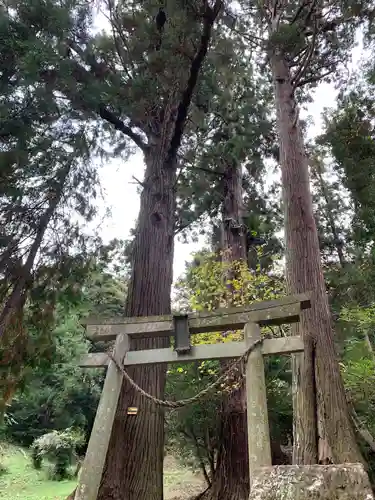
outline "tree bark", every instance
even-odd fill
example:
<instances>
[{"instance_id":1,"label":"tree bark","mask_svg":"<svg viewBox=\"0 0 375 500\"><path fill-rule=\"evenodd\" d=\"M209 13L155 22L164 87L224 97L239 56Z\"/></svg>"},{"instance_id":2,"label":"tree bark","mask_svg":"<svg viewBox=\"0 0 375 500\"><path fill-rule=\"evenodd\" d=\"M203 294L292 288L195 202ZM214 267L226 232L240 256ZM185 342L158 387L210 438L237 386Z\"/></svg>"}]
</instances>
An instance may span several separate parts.
<instances>
[{"instance_id":1,"label":"tree bark","mask_svg":"<svg viewBox=\"0 0 375 500\"><path fill-rule=\"evenodd\" d=\"M213 8L205 3L200 44L191 64L186 86L179 100L176 96L181 93L176 89L171 89L157 136L152 135L145 150L146 170L141 199L140 212L132 256L132 273L127 297L126 314L130 316L145 316L169 314L171 309L170 298L173 275L173 260L176 202L176 185L177 153L181 143L190 104L199 75L207 53L212 33L212 27L222 7L222 0L216 0ZM139 395L124 381L120 396L101 485L97 500L163 500L164 411ZM138 385L159 398L163 397L167 367L155 365L130 369L129 374ZM131 349L136 350L166 347L169 343L169 338L150 338L131 342ZM127 410L129 406L139 408L137 416L127 416Z\"/></svg>"},{"instance_id":2,"label":"tree bark","mask_svg":"<svg viewBox=\"0 0 375 500\"><path fill-rule=\"evenodd\" d=\"M229 263L239 261L246 261L246 229L243 225L242 215L244 211L241 166L233 162L226 166L223 177L224 190L223 195L224 195L222 213L223 224L222 231L222 239L223 261ZM235 276L235 270L229 271Z\"/></svg>"},{"instance_id":3,"label":"tree bark","mask_svg":"<svg viewBox=\"0 0 375 500\"><path fill-rule=\"evenodd\" d=\"M275 50L271 56L271 63L274 81L278 131L280 144L280 157L282 177L285 224L286 270L288 293L312 292L311 308L302 314L300 328L305 341L305 350L304 359L298 362L298 371L294 380L296 392L294 400L296 417L295 434L294 438L296 451L294 457L296 463L312 464L318 461L318 441L324 454L319 457L321 462L330 461L335 463L354 462L364 462L356 442L348 409L335 346L333 328L320 258L318 235L314 215L309 180L308 164L298 117L298 112L288 66L281 53Z\"/></svg>"},{"instance_id":4,"label":"tree bark","mask_svg":"<svg viewBox=\"0 0 375 500\"><path fill-rule=\"evenodd\" d=\"M211 500L248 500L250 487L248 457L247 434L246 401L245 387L242 383L223 403L220 435L221 439L216 469L212 481L212 485L202 498ZM246 228L243 224L242 215L244 210L241 167L237 162L228 164L224 172L224 196L222 214L222 261L227 266L225 280L231 280L240 278L237 267L241 263L247 263ZM285 463L285 457L278 443L273 443L272 448L273 463ZM236 292L229 283L227 290L227 296L226 305L238 304ZM223 362L223 370L227 365ZM231 385L231 379L227 382Z\"/></svg>"},{"instance_id":5,"label":"tree bark","mask_svg":"<svg viewBox=\"0 0 375 500\"><path fill-rule=\"evenodd\" d=\"M173 261L175 209L176 164L166 163L167 151L164 145L170 143L162 138L151 150L146 159L146 170L139 217L134 244L132 273L125 312L129 316L143 316L170 314L170 297L173 275ZM163 497L163 478L164 414L161 408L155 406L148 400L141 397L124 381L119 401L104 472L98 500L138 500L142 499L159 500ZM142 387L157 397L163 397L166 373L166 367L159 365L152 365L145 367L133 368L128 370L131 377ZM132 341L131 349L146 349L169 346L169 338L154 338ZM127 416L127 407L138 407L137 416Z\"/></svg>"},{"instance_id":6,"label":"tree bark","mask_svg":"<svg viewBox=\"0 0 375 500\"><path fill-rule=\"evenodd\" d=\"M334 218L330 209L331 204L332 206L332 198L324 180L319 162L317 160L314 164L311 170L312 176L315 176L316 180L319 185L321 193L324 198L326 205L324 212L326 219L328 225L331 230L334 244L340 264L342 268L345 266L346 262L343 249L343 245L341 240L339 236L339 232L336 226Z\"/></svg>"},{"instance_id":7,"label":"tree bark","mask_svg":"<svg viewBox=\"0 0 375 500\"><path fill-rule=\"evenodd\" d=\"M205 498L212 500L247 500L249 493L249 482L247 436L246 403L246 396L243 384L223 401L221 425L221 440L217 464L211 487ZM235 162L230 162L226 167L223 178L224 186L224 196L222 212L222 261L227 268L224 279L228 281L238 278L238 270L236 266L242 262L246 262L246 231L242 222L243 204L242 179L241 167ZM236 304L236 290L228 284L226 306ZM223 363L223 370L228 365Z\"/></svg>"}]
</instances>

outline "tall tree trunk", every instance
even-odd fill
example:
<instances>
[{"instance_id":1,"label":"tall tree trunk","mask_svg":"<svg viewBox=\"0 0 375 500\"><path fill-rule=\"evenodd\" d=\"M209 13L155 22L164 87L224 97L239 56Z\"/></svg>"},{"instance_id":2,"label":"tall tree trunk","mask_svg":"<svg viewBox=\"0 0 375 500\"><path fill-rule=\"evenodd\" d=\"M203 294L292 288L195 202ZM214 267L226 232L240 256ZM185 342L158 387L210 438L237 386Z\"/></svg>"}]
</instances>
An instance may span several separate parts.
<instances>
[{"instance_id":1,"label":"tall tree trunk","mask_svg":"<svg viewBox=\"0 0 375 500\"><path fill-rule=\"evenodd\" d=\"M0 425L3 423L6 410L18 388L23 372L23 368L28 347L28 337L24 322L24 303L26 299L25 294L21 305L18 309L11 312L6 329L5 336L1 337L0 346Z\"/></svg>"},{"instance_id":2,"label":"tall tree trunk","mask_svg":"<svg viewBox=\"0 0 375 500\"><path fill-rule=\"evenodd\" d=\"M247 436L246 405L246 398L243 384L223 401L220 437L221 439L216 470L212 482L212 486L205 497L211 500L247 500L249 493L249 482ZM237 265L242 262L246 262L246 234L242 222L243 205L242 192L242 175L240 165L232 162L227 165L224 174L224 197L222 213L222 260L226 268L225 279L232 280L238 277ZM227 305L229 306L236 302L236 291L229 285L227 291ZM227 365L223 363L223 370Z\"/></svg>"},{"instance_id":3,"label":"tall tree trunk","mask_svg":"<svg viewBox=\"0 0 375 500\"><path fill-rule=\"evenodd\" d=\"M179 91L171 90L169 102L164 110L160 134L153 138L145 154L146 168L139 216L132 258L132 272L125 313L129 316L142 316L170 314L170 299L173 275L173 259L176 201L176 183L177 153L180 146L190 104L200 71L206 56L211 38L212 26L222 7L222 0L216 0L213 9L206 4L200 45L192 62L186 87L179 101L176 97ZM164 412L134 391L124 379L119 400L100 490L97 500L163 500L164 421ZM159 398L163 397L167 367L153 365L130 369L129 374L138 385ZM135 350L166 347L169 343L168 337L132 341L131 349ZM127 416L127 410L130 406L140 408L136 416Z\"/></svg>"},{"instance_id":4,"label":"tall tree trunk","mask_svg":"<svg viewBox=\"0 0 375 500\"><path fill-rule=\"evenodd\" d=\"M246 248L246 229L243 225L243 221L242 217L244 210L241 167L237 163L232 163L226 166L223 177L224 193L222 216L223 221L222 228L222 239L223 261L229 263L239 261L246 261L247 257ZM236 274L235 270L229 270L234 275Z\"/></svg>"},{"instance_id":5,"label":"tall tree trunk","mask_svg":"<svg viewBox=\"0 0 375 500\"><path fill-rule=\"evenodd\" d=\"M247 435L246 400L245 386L242 384L223 402L220 434L221 439L216 468L211 487L202 498L212 500L248 500L249 492L249 475ZM222 260L225 265L226 271L225 278L231 280L240 278L237 266L247 262L246 228L243 224L242 215L244 210L241 167L236 163L227 164L224 174L224 197L222 215L223 222L222 227ZM282 451L279 443L272 443L272 454L273 462L278 464L285 463L286 456ZM239 303L236 299L236 292L230 284L227 289L227 306ZM225 362L222 369L226 368Z\"/></svg>"},{"instance_id":6,"label":"tall tree trunk","mask_svg":"<svg viewBox=\"0 0 375 500\"><path fill-rule=\"evenodd\" d=\"M313 212L312 198L310 190L308 166L289 69L281 53L275 51L271 56L277 114L277 123L279 135L285 221L286 271L287 284L289 293L312 292L312 307L302 314L300 328L305 341L305 352L304 359L299 361L295 375L295 395L294 399L296 419L295 432L295 451L294 458L297 463L316 463L318 459L318 442L322 443L320 461L332 460L334 463L363 461L356 441L349 414L334 341L334 336L330 312L321 263L317 230Z\"/></svg>"},{"instance_id":7,"label":"tall tree trunk","mask_svg":"<svg viewBox=\"0 0 375 500\"><path fill-rule=\"evenodd\" d=\"M165 164L167 153L164 145L170 143L161 138L146 157L146 170L139 217L133 251L132 273L125 312L129 316L143 316L170 314L170 297L173 274L173 256L174 240L176 163ZM106 465L98 500L142 500L161 500L163 488L162 482L164 434L164 414L161 408L155 406L148 400L141 397L124 381L119 401L107 457ZM166 376L166 367L159 365L151 365L127 370L131 377L142 387L159 398L163 396ZM131 349L145 349L166 347L170 344L168 338L155 338L132 341ZM138 416L127 416L127 407L138 407Z\"/></svg>"},{"instance_id":8,"label":"tall tree trunk","mask_svg":"<svg viewBox=\"0 0 375 500\"><path fill-rule=\"evenodd\" d=\"M339 232L336 225L334 218L330 209L332 205L332 197L323 177L321 164L317 160L313 165L311 169L311 174L316 180L320 188L321 194L325 200L326 206L324 212L325 217L332 234L333 241L337 254L341 267L344 267L346 263L343 248L343 244L339 236Z\"/></svg>"}]
</instances>

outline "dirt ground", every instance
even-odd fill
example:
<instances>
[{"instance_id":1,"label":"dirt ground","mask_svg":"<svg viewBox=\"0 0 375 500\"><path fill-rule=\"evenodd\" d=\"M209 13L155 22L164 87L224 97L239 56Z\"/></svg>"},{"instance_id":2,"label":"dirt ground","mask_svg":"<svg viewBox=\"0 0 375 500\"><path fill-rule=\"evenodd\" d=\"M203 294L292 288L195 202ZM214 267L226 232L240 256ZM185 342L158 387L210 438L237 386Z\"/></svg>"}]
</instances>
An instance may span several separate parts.
<instances>
[{"instance_id":1,"label":"dirt ground","mask_svg":"<svg viewBox=\"0 0 375 500\"><path fill-rule=\"evenodd\" d=\"M165 458L164 467L164 496L165 500L189 500L196 497L200 493L205 490L206 484L201 475L193 472L188 468L183 467L175 458L169 456Z\"/></svg>"}]
</instances>

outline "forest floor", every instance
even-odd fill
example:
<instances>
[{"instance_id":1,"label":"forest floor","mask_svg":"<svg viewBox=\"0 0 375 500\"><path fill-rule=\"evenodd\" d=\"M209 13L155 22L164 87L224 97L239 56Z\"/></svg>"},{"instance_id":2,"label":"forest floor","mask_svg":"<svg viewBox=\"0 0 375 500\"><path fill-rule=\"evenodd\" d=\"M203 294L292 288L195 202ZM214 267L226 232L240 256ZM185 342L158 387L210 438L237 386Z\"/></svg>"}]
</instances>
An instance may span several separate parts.
<instances>
[{"instance_id":1,"label":"forest floor","mask_svg":"<svg viewBox=\"0 0 375 500\"><path fill-rule=\"evenodd\" d=\"M3 453L2 465L5 466L5 472L2 473L0 468L0 500L64 500L74 489L76 485L75 481L66 481L56 482L48 479L48 468L37 471L32 467L30 458L27 452L20 448L6 445L1 445ZM165 500L187 500L197 495L204 490L205 486L204 482L199 475L194 474L190 469L183 467L172 457L167 457L165 461L164 484L165 482Z\"/></svg>"}]
</instances>

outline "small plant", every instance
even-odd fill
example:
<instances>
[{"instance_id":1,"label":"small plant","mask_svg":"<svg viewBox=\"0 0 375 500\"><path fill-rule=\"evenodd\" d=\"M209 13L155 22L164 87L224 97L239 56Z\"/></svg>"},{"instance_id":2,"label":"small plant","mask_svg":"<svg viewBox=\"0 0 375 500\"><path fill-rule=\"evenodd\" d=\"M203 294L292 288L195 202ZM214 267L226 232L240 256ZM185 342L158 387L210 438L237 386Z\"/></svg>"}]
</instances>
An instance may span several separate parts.
<instances>
[{"instance_id":1,"label":"small plant","mask_svg":"<svg viewBox=\"0 0 375 500\"><path fill-rule=\"evenodd\" d=\"M38 447L33 445L31 449L31 455L33 467L37 470L40 470L42 465L42 456L39 451Z\"/></svg>"},{"instance_id":2,"label":"small plant","mask_svg":"<svg viewBox=\"0 0 375 500\"><path fill-rule=\"evenodd\" d=\"M8 471L7 467L4 465L5 457L5 448L0 442L0 478L3 474L4 476Z\"/></svg>"},{"instance_id":3,"label":"small plant","mask_svg":"<svg viewBox=\"0 0 375 500\"><path fill-rule=\"evenodd\" d=\"M55 465L52 473L52 478L56 480L60 480L64 479L68 476L67 469L77 457L76 449L83 444L84 440L83 434L72 429L67 429L63 431L53 431L38 438L34 441L31 447L31 454L33 466L37 470L41 468L43 459L47 459Z\"/></svg>"}]
</instances>

